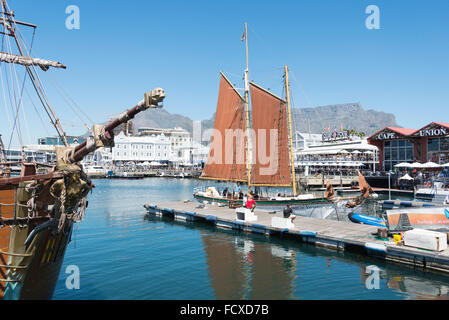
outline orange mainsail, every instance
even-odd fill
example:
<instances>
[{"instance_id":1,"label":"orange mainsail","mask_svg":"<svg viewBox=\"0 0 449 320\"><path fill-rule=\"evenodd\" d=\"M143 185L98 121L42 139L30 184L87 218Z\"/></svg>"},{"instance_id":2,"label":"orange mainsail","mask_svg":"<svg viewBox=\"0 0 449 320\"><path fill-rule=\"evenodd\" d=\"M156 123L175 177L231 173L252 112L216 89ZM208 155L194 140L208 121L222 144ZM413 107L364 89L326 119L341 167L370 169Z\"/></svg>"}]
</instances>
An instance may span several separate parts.
<instances>
[{"instance_id":1,"label":"orange mainsail","mask_svg":"<svg viewBox=\"0 0 449 320\"><path fill-rule=\"evenodd\" d=\"M214 126L214 131L211 138L211 145L207 162L200 178L209 179L233 181L247 181L246 154L245 145L246 141L245 134L245 110L243 98L224 75L220 72L220 83L218 100Z\"/></svg>"},{"instance_id":2,"label":"orange mainsail","mask_svg":"<svg viewBox=\"0 0 449 320\"><path fill-rule=\"evenodd\" d=\"M292 186L290 163L289 142L288 137L287 106L285 101L266 90L253 83L250 83L250 89L252 108L252 126L254 139L252 141L252 156L251 185L260 186Z\"/></svg>"}]
</instances>

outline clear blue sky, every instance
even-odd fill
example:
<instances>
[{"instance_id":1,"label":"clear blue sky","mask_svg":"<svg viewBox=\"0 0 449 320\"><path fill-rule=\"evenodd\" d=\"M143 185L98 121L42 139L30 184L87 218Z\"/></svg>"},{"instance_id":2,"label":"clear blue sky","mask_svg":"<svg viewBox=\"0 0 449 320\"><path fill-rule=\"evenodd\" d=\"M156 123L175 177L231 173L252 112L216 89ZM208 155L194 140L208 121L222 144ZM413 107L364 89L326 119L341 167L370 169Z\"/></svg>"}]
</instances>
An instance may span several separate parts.
<instances>
[{"instance_id":1,"label":"clear blue sky","mask_svg":"<svg viewBox=\"0 0 449 320\"><path fill-rule=\"evenodd\" d=\"M68 66L67 70L52 70L40 73L47 86L49 98L64 124L82 124L54 90L49 81L57 81L95 122L101 122L133 105L143 97L143 91L160 86L166 90L165 108L170 112L186 115L195 120L209 119L216 108L219 72L223 70L238 87L243 87L244 49L241 39L244 21L248 23L250 79L280 95L283 66L288 65L292 73L293 100L296 107L315 106L359 101L364 108L394 113L400 126L419 128L433 121L448 122L449 82L449 1L382 1L378 0L274 1L152 1L48 0L42 1L8 0L18 20L27 21L38 25L32 56L60 61ZM33 107L26 106L31 138L33 143L40 137L47 134L38 120ZM73 4L80 8L80 30L66 30L66 7ZM376 4L380 10L380 30L367 30L365 7ZM79 134L85 131L82 127L66 126L68 134ZM0 127L3 132L9 126L4 116L0 118ZM22 32L32 35L29 30L22 28Z\"/></svg>"}]
</instances>

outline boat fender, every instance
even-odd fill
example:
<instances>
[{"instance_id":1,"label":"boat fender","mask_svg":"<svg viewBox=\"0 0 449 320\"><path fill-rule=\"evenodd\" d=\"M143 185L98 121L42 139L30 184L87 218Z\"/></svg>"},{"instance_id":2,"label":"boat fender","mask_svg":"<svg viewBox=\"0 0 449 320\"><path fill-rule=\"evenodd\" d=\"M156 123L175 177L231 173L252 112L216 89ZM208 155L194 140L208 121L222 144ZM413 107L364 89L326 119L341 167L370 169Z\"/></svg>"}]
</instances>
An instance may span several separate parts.
<instances>
[{"instance_id":1,"label":"boat fender","mask_svg":"<svg viewBox=\"0 0 449 320\"><path fill-rule=\"evenodd\" d=\"M302 230L303 231L299 231L299 235L301 236L316 237L317 237L317 233L312 231Z\"/></svg>"},{"instance_id":2,"label":"boat fender","mask_svg":"<svg viewBox=\"0 0 449 320\"><path fill-rule=\"evenodd\" d=\"M365 247L368 251L369 250L386 253L387 251L387 249L385 245L372 242L367 242L365 243Z\"/></svg>"}]
</instances>

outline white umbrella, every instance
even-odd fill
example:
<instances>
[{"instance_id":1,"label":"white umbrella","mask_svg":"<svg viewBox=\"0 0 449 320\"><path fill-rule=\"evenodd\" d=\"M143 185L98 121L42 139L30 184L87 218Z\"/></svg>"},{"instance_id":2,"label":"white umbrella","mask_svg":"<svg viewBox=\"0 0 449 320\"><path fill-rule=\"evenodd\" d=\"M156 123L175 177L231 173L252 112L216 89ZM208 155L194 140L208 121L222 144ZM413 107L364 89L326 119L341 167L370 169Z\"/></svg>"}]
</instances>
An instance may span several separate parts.
<instances>
[{"instance_id":1,"label":"white umbrella","mask_svg":"<svg viewBox=\"0 0 449 320\"><path fill-rule=\"evenodd\" d=\"M423 168L423 164L416 162L414 162L411 166L411 168Z\"/></svg>"},{"instance_id":2,"label":"white umbrella","mask_svg":"<svg viewBox=\"0 0 449 320\"><path fill-rule=\"evenodd\" d=\"M412 177L407 174L406 174L402 177L398 179L400 180L414 180Z\"/></svg>"},{"instance_id":3,"label":"white umbrella","mask_svg":"<svg viewBox=\"0 0 449 320\"><path fill-rule=\"evenodd\" d=\"M424 164L423 163L423 168L437 168L441 167L440 165L433 162L428 162Z\"/></svg>"},{"instance_id":4,"label":"white umbrella","mask_svg":"<svg viewBox=\"0 0 449 320\"><path fill-rule=\"evenodd\" d=\"M404 162L403 162L401 163L400 163L394 166L394 167L399 168L411 168L412 166L412 164Z\"/></svg>"},{"instance_id":5,"label":"white umbrella","mask_svg":"<svg viewBox=\"0 0 449 320\"><path fill-rule=\"evenodd\" d=\"M359 154L362 152L355 150L357 151L352 152L352 154Z\"/></svg>"},{"instance_id":6,"label":"white umbrella","mask_svg":"<svg viewBox=\"0 0 449 320\"><path fill-rule=\"evenodd\" d=\"M364 154L370 154L371 155L375 153L371 151L370 151L365 151Z\"/></svg>"},{"instance_id":7,"label":"white umbrella","mask_svg":"<svg viewBox=\"0 0 449 320\"><path fill-rule=\"evenodd\" d=\"M345 150L343 150L338 153L342 154L349 154L349 152Z\"/></svg>"},{"instance_id":8,"label":"white umbrella","mask_svg":"<svg viewBox=\"0 0 449 320\"><path fill-rule=\"evenodd\" d=\"M445 163L447 164L443 164L442 167L449 167L449 163Z\"/></svg>"}]
</instances>

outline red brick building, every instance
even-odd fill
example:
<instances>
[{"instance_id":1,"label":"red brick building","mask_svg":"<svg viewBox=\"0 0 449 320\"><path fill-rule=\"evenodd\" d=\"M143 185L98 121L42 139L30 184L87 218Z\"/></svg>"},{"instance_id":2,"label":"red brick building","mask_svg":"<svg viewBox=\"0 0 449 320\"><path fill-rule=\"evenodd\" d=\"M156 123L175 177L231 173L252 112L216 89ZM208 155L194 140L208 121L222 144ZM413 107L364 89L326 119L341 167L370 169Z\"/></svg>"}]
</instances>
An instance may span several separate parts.
<instances>
[{"instance_id":1,"label":"red brick building","mask_svg":"<svg viewBox=\"0 0 449 320\"><path fill-rule=\"evenodd\" d=\"M379 150L379 170L387 171L394 169L394 165L403 162L417 162L424 163L430 161L440 164L449 163L449 123L433 122L420 129L412 129L392 127L387 127L377 132L368 138L368 143L377 146Z\"/></svg>"}]
</instances>

